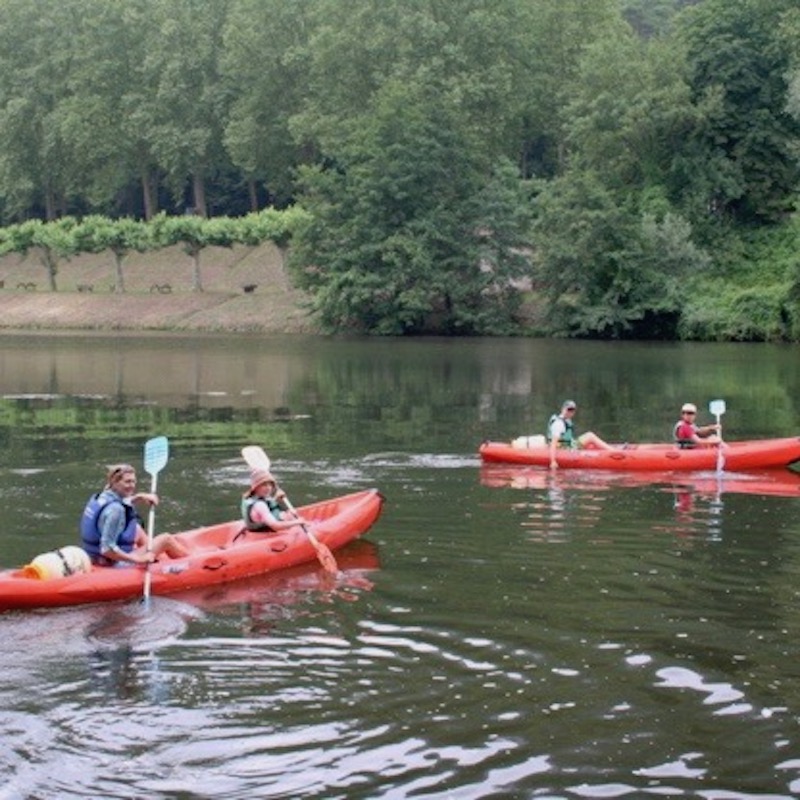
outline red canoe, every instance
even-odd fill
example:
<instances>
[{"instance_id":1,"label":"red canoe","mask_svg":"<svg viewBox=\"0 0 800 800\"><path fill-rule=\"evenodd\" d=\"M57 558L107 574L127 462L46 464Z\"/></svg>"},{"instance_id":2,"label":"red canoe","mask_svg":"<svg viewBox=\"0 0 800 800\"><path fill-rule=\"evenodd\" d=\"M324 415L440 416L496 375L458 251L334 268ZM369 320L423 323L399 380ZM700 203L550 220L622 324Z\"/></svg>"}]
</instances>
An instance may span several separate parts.
<instances>
[{"instance_id":1,"label":"red canoe","mask_svg":"<svg viewBox=\"0 0 800 800\"><path fill-rule=\"evenodd\" d=\"M152 595L164 595L219 584L315 561L316 552L305 532L299 526L277 534L244 532L240 519L180 533L176 537L191 551L186 558L160 560L150 567ZM143 592L143 569L93 567L89 573L42 580L30 577L21 569L0 571L0 610L77 605L141 597ZM310 522L317 538L333 551L366 532L379 518L384 498L376 489L370 489L301 507L298 512Z\"/></svg>"},{"instance_id":2,"label":"red canoe","mask_svg":"<svg viewBox=\"0 0 800 800\"><path fill-rule=\"evenodd\" d=\"M694 471L715 470L717 466L718 450L713 446L682 449L673 444L631 444L609 450L589 449L573 450L557 449L557 462L560 468L631 471ZM787 466L800 459L800 437L728 442L723 449L725 471L743 471ZM549 447L545 444L529 447L518 447L510 443L486 441L479 448L480 458L487 463L503 463L549 467Z\"/></svg>"}]
</instances>

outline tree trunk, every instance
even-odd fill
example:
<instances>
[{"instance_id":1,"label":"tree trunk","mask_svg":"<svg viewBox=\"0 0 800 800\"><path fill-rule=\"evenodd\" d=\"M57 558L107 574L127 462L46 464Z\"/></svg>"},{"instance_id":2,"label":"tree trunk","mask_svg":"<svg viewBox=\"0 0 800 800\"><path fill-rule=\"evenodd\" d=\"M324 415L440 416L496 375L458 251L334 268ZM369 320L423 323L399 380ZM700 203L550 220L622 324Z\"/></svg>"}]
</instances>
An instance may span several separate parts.
<instances>
[{"instance_id":1,"label":"tree trunk","mask_svg":"<svg viewBox=\"0 0 800 800\"><path fill-rule=\"evenodd\" d=\"M143 198L144 213L146 221L151 221L158 211L153 176L149 169L145 169L142 173L141 177Z\"/></svg>"},{"instance_id":2,"label":"tree trunk","mask_svg":"<svg viewBox=\"0 0 800 800\"><path fill-rule=\"evenodd\" d=\"M47 270L50 291L55 292L57 291L56 276L58 269L58 258L49 247L45 246L41 248L41 260Z\"/></svg>"},{"instance_id":3,"label":"tree trunk","mask_svg":"<svg viewBox=\"0 0 800 800\"><path fill-rule=\"evenodd\" d=\"M250 208L251 212L255 213L259 210L258 205L257 187L255 180L249 178L248 183L248 189L250 204Z\"/></svg>"},{"instance_id":4,"label":"tree trunk","mask_svg":"<svg viewBox=\"0 0 800 800\"><path fill-rule=\"evenodd\" d=\"M56 219L56 203L53 191L50 187L46 187L44 194L45 214L46 221L51 222Z\"/></svg>"},{"instance_id":5,"label":"tree trunk","mask_svg":"<svg viewBox=\"0 0 800 800\"><path fill-rule=\"evenodd\" d=\"M194 212L197 215L207 219L207 206L206 201L204 181L202 177L199 173L195 173L193 179Z\"/></svg>"},{"instance_id":6,"label":"tree trunk","mask_svg":"<svg viewBox=\"0 0 800 800\"><path fill-rule=\"evenodd\" d=\"M194 270L193 287L193 291L203 291L201 276L200 258L202 250L200 247L193 247L191 250L191 255L193 262Z\"/></svg>"},{"instance_id":7,"label":"tree trunk","mask_svg":"<svg viewBox=\"0 0 800 800\"><path fill-rule=\"evenodd\" d=\"M115 287L114 291L120 293L124 293L125 291L124 278L122 265L125 254L114 250L116 279L115 282Z\"/></svg>"}]
</instances>

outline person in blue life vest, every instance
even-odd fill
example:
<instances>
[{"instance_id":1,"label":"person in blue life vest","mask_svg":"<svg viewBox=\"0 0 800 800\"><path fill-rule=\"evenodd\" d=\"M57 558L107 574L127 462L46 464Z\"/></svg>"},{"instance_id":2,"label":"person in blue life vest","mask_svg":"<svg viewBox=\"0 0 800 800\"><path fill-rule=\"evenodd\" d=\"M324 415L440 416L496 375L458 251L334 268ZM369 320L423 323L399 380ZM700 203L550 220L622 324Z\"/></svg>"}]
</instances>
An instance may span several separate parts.
<instances>
[{"instance_id":1,"label":"person in blue life vest","mask_svg":"<svg viewBox=\"0 0 800 800\"><path fill-rule=\"evenodd\" d=\"M558 449L598 449L607 450L616 449L592 432L586 432L576 437L573 421L577 406L574 400L566 400L562 405L560 412L551 416L547 426L546 438L549 444L550 469L558 469L556 454Z\"/></svg>"},{"instance_id":2,"label":"person in blue life vest","mask_svg":"<svg viewBox=\"0 0 800 800\"><path fill-rule=\"evenodd\" d=\"M681 449L687 449L709 445L721 445L721 440L719 435L720 425L716 423L700 426L695 424L697 409L693 403L683 403L680 420L676 423L673 429L674 440Z\"/></svg>"},{"instance_id":3,"label":"person in blue life vest","mask_svg":"<svg viewBox=\"0 0 800 800\"><path fill-rule=\"evenodd\" d=\"M258 532L279 532L305 523L304 519L290 511L285 492L278 488L277 482L269 471L262 469L254 469L251 473L250 487L243 497L241 505L242 518L247 530Z\"/></svg>"},{"instance_id":4,"label":"person in blue life vest","mask_svg":"<svg viewBox=\"0 0 800 800\"><path fill-rule=\"evenodd\" d=\"M143 565L156 561L160 555L165 554L172 559L188 555L188 550L170 534L161 534L153 538L151 550L147 546L147 535L141 525L135 509L135 503L140 502L150 505L157 505L159 500L157 495L150 493L136 493L137 478L135 469L130 464L118 464L108 468L105 485L102 491L91 496L87 502L80 523L81 544L95 565L115 567Z\"/></svg>"}]
</instances>

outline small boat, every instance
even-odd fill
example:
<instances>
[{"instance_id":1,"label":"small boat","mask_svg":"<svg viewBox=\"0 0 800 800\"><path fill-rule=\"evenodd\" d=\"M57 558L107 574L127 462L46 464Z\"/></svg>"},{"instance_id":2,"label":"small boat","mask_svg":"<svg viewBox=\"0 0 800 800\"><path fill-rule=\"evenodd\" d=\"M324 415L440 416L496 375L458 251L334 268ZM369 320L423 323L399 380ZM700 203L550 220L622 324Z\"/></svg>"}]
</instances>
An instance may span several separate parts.
<instances>
[{"instance_id":1,"label":"small boat","mask_svg":"<svg viewBox=\"0 0 800 800\"><path fill-rule=\"evenodd\" d=\"M676 444L624 444L610 450L594 449L557 449L556 458L559 468L628 471L704 471L717 469L719 449L715 446L702 446L682 450ZM788 466L800 459L800 437L726 442L722 450L722 465L725 471L743 471ZM517 440L513 442L484 441L478 451L484 463L501 463L548 467L550 462L549 446L543 442L523 445Z\"/></svg>"},{"instance_id":2,"label":"small boat","mask_svg":"<svg viewBox=\"0 0 800 800\"><path fill-rule=\"evenodd\" d=\"M241 519L174 534L189 551L189 556L177 559L162 559L149 566L152 595L168 595L272 572L316 560L317 552L305 530L299 526L271 535L244 530ZM67 606L130 599L143 596L144 568L116 568L92 566L88 572L43 579L31 576L32 571L20 568L0 572L0 611L46 607ZM298 511L310 524L317 539L331 550L336 550L366 532L380 516L384 498L376 489L369 489L300 507Z\"/></svg>"},{"instance_id":3,"label":"small boat","mask_svg":"<svg viewBox=\"0 0 800 800\"><path fill-rule=\"evenodd\" d=\"M697 495L718 496L725 494L741 494L800 498L800 474L788 469L778 468L744 472L665 472L645 471L612 473L608 471L580 470L550 471L535 467L500 464L483 464L480 469L480 483L486 487L537 490L548 490L553 488L581 491L603 491L620 488L654 487L676 493L687 491Z\"/></svg>"}]
</instances>

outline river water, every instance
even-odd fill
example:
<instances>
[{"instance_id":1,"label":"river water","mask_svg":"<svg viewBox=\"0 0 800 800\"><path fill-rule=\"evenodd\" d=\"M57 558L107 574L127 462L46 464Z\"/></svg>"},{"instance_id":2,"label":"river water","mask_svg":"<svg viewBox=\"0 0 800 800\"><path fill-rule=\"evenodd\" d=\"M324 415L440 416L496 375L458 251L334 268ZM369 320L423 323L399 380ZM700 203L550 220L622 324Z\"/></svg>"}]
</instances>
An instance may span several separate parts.
<instances>
[{"instance_id":1,"label":"river water","mask_svg":"<svg viewBox=\"0 0 800 800\"><path fill-rule=\"evenodd\" d=\"M160 477L156 531L179 530L234 517L248 473L239 453L243 444L261 444L296 505L374 485L387 497L382 517L364 539L337 554L342 573L332 581L315 564L212 591L133 604L0 614L0 800L68 798L640 798L787 798L800 796L800 604L800 479L795 474L662 476L646 480L599 474L481 467L475 452L482 439L538 433L566 396L578 401L577 425L617 442L667 439L682 402L697 402L704 422L710 399L725 399L724 436L735 439L800 433L800 361L796 347L628 344L495 340L342 340L300 337L41 335L0 336L1 566L10 567L77 538L77 521L87 496L101 486L104 464L127 459L140 467L145 439L163 434L170 439L170 460Z\"/></svg>"}]
</instances>

